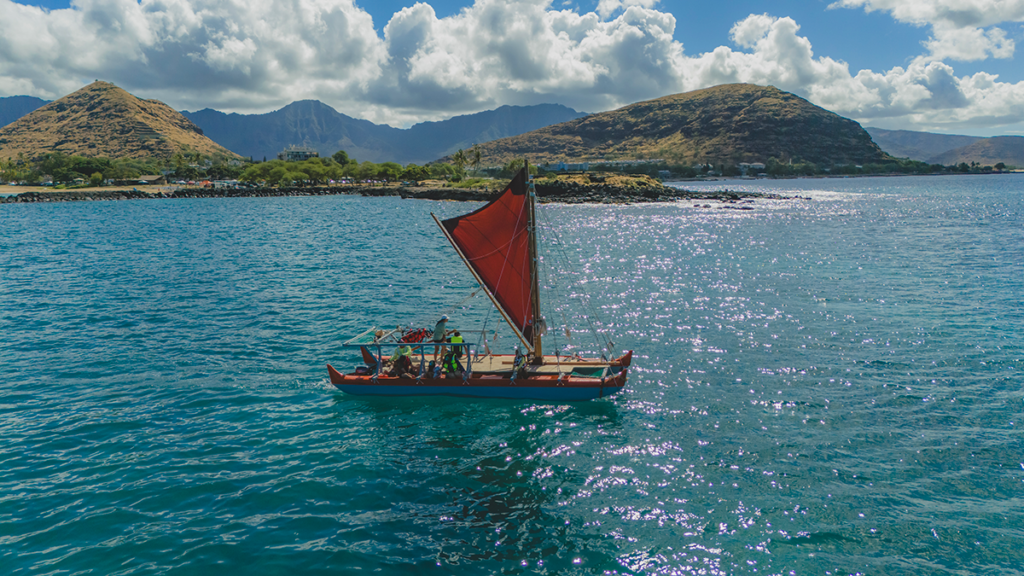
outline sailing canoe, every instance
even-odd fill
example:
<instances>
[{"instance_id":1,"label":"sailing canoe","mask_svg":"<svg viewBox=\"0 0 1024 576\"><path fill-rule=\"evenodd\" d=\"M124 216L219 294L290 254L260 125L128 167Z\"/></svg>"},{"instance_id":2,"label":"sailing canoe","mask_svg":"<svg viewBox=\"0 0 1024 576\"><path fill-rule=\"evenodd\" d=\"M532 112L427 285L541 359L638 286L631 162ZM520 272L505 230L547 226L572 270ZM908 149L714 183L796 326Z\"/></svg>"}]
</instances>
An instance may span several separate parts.
<instances>
[{"instance_id":1,"label":"sailing canoe","mask_svg":"<svg viewBox=\"0 0 1024 576\"><path fill-rule=\"evenodd\" d=\"M556 401L579 401L603 398L620 392L625 385L632 352L610 362L559 359L545 356L545 363L528 366L513 379L511 367L515 357L510 355L495 355L476 360L472 363L478 369L467 378L458 377L440 378L402 378L393 376L355 373L343 374L328 364L328 370L332 384L345 393L354 395L421 396L437 395L482 398L526 399ZM596 372L608 375L602 376L588 375Z\"/></svg>"},{"instance_id":2,"label":"sailing canoe","mask_svg":"<svg viewBox=\"0 0 1024 576\"><path fill-rule=\"evenodd\" d=\"M542 338L547 328L542 314L539 289L536 212L536 196L526 165L495 199L473 212L441 221L432 215L451 245L519 340L526 353L519 356L486 355L474 357L470 344L460 344L468 354L466 371L437 377L424 369L422 356L420 367L402 377L386 375L381 347L404 345L395 338L396 330L367 342L358 342L360 336L345 344L362 347L364 365L345 375L328 365L331 383L348 394L403 396L439 395L470 397L551 400L587 400L604 397L621 391L625 384L632 351L612 360L543 355ZM377 346L376 358L366 349L366 345ZM444 345L430 342L417 344L420 348ZM611 355L612 347L610 340L604 350Z\"/></svg>"}]
</instances>

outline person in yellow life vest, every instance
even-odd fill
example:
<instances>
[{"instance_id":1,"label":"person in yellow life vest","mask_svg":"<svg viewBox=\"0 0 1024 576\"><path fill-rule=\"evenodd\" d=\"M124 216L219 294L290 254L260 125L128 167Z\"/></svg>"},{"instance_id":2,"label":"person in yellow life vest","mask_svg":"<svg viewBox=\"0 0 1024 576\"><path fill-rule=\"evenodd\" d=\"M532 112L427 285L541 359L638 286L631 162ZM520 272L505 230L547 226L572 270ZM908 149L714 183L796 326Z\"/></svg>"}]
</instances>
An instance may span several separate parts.
<instances>
[{"instance_id":1,"label":"person in yellow life vest","mask_svg":"<svg viewBox=\"0 0 1024 576\"><path fill-rule=\"evenodd\" d=\"M406 377L415 377L412 373L412 364L411 357L412 349L408 346L400 346L390 358L391 368L389 374L393 376Z\"/></svg>"},{"instance_id":2,"label":"person in yellow life vest","mask_svg":"<svg viewBox=\"0 0 1024 576\"><path fill-rule=\"evenodd\" d=\"M456 354L456 348L447 352L444 357L442 363L442 367L448 378L462 377L464 369Z\"/></svg>"},{"instance_id":3,"label":"person in yellow life vest","mask_svg":"<svg viewBox=\"0 0 1024 576\"><path fill-rule=\"evenodd\" d=\"M465 342L463 338L458 330L454 330L454 331L450 339L447 341L453 344L461 344ZM464 347L460 346L453 346L452 350L455 354L456 358L461 358L463 355Z\"/></svg>"}]
</instances>

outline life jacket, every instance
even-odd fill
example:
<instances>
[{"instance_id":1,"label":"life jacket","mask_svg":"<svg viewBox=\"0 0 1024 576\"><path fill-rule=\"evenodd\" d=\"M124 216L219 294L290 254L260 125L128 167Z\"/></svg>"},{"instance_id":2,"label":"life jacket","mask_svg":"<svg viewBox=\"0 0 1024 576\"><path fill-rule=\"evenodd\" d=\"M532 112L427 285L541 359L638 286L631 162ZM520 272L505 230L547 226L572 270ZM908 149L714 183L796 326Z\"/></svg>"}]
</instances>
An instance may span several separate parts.
<instances>
[{"instance_id":1,"label":"life jacket","mask_svg":"<svg viewBox=\"0 0 1024 576\"><path fill-rule=\"evenodd\" d=\"M420 328L418 329L410 329L403 334L399 341L403 343L417 343L421 342L428 337L431 333L427 328Z\"/></svg>"},{"instance_id":2,"label":"life jacket","mask_svg":"<svg viewBox=\"0 0 1024 576\"><path fill-rule=\"evenodd\" d=\"M444 355L443 361L443 365L444 371L448 373L453 374L461 370L461 366L456 357L454 352L450 352Z\"/></svg>"},{"instance_id":3,"label":"life jacket","mask_svg":"<svg viewBox=\"0 0 1024 576\"><path fill-rule=\"evenodd\" d=\"M463 354L463 347L459 346L453 348L453 352L456 358L461 358ZM449 341L454 344L460 344L464 342L463 336L452 336Z\"/></svg>"},{"instance_id":4,"label":"life jacket","mask_svg":"<svg viewBox=\"0 0 1024 576\"><path fill-rule=\"evenodd\" d=\"M525 354L521 354L517 349L516 355L513 361L513 371L518 372L524 370L526 366L528 358Z\"/></svg>"}]
</instances>

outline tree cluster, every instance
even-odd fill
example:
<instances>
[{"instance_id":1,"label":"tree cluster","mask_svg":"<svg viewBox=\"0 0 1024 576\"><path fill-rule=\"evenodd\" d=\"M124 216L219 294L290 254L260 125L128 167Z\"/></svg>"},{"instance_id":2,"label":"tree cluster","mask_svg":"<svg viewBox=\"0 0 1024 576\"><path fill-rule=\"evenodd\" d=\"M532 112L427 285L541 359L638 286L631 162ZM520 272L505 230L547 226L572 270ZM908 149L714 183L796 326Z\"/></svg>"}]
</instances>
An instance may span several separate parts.
<instances>
[{"instance_id":1,"label":"tree cluster","mask_svg":"<svg viewBox=\"0 0 1024 576\"><path fill-rule=\"evenodd\" d=\"M959 170L954 166L947 166L906 159L894 159L890 162L880 163L869 163L861 165L848 164L824 166L807 162L797 161L784 162L772 157L766 164L766 173L773 177L832 175L848 175L852 176L863 175L896 174L932 174L953 173Z\"/></svg>"},{"instance_id":2,"label":"tree cluster","mask_svg":"<svg viewBox=\"0 0 1024 576\"><path fill-rule=\"evenodd\" d=\"M473 155L472 159L461 151L453 164L437 162L423 166L412 164L404 166L394 162L375 163L367 161L361 162L349 158L346 152L340 150L328 158L313 158L298 162L277 160L258 162L227 162L222 158L210 158L195 152L185 151L174 154L170 159L123 159L93 158L50 153L29 161L22 156L0 161L0 182L19 182L27 184L39 184L49 177L57 185L69 185L79 181L86 181L94 187L110 180L131 180L147 174L167 174L169 180L189 181L212 180L237 180L248 183L274 186L319 185L335 182L376 182L421 181L431 179L459 181L465 176L465 163L479 164L479 152Z\"/></svg>"},{"instance_id":3,"label":"tree cluster","mask_svg":"<svg viewBox=\"0 0 1024 576\"><path fill-rule=\"evenodd\" d=\"M946 166L905 159L894 159L890 162L858 165L850 164L818 164L797 159L785 160L770 158L765 164L764 174L774 178L806 176L848 175L906 174L979 173L1006 170L1005 164L1000 163L993 167L962 163L955 166ZM627 165L592 164L591 169L597 171L626 173L631 174L646 174L653 177L658 177L665 171L669 172L673 178L694 178L704 176L737 176L741 174L740 165L733 163L702 162L691 166L662 163Z\"/></svg>"},{"instance_id":4,"label":"tree cluster","mask_svg":"<svg viewBox=\"0 0 1024 576\"><path fill-rule=\"evenodd\" d=\"M174 169L167 175L170 179L182 181L215 180L235 180L241 175L245 168L243 164L238 162L229 163L220 158L210 159L197 152L180 152L173 155L170 162L170 167Z\"/></svg>"},{"instance_id":5,"label":"tree cluster","mask_svg":"<svg viewBox=\"0 0 1024 576\"><path fill-rule=\"evenodd\" d=\"M404 167L396 162L375 163L367 161L361 162L349 158L345 151L340 151L328 158L311 158L307 160L295 162L273 160L251 165L237 178L242 182L272 186L289 186L320 185L332 182L372 182L420 181L433 178L438 179L454 179L461 174L458 168L450 164L438 163L421 166L410 164Z\"/></svg>"},{"instance_id":6,"label":"tree cluster","mask_svg":"<svg viewBox=\"0 0 1024 576\"><path fill-rule=\"evenodd\" d=\"M487 171L492 177L500 179L508 179L514 177L522 168L524 164L524 160L520 158L510 161L495 171L492 169ZM551 172L535 164L530 164L530 174L535 175Z\"/></svg>"},{"instance_id":7,"label":"tree cluster","mask_svg":"<svg viewBox=\"0 0 1024 576\"><path fill-rule=\"evenodd\" d=\"M88 181L91 185L99 185L105 180L116 180L137 178L141 175L159 173L165 163L155 160L93 158L70 155L54 152L33 160L27 160L22 156L16 159L10 158L0 161L0 181L38 184L50 177L55 184L71 184L78 180Z\"/></svg>"},{"instance_id":8,"label":"tree cluster","mask_svg":"<svg viewBox=\"0 0 1024 576\"><path fill-rule=\"evenodd\" d=\"M98 157L86 157L52 152L31 160L26 159L21 154L18 159L10 158L0 161L0 181L39 184L49 178L57 185L71 185L80 180L86 181L92 186L100 186L106 181L132 180L144 175L161 174L169 170L169 178L183 180L214 179L234 179L244 170L240 163L232 164L221 158L208 159L197 152L178 153L168 160L155 158L145 159L114 159Z\"/></svg>"}]
</instances>

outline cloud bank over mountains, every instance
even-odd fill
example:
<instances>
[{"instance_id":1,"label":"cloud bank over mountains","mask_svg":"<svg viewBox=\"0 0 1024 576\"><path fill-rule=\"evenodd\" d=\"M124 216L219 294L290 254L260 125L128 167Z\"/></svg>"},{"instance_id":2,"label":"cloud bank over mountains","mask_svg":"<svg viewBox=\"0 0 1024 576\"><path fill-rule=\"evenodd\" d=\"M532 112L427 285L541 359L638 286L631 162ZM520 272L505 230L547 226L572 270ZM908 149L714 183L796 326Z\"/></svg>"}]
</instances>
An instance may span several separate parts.
<instances>
[{"instance_id":1,"label":"cloud bank over mountains","mask_svg":"<svg viewBox=\"0 0 1024 576\"><path fill-rule=\"evenodd\" d=\"M675 39L677 19L654 0L600 0L594 13L558 9L550 0L479 0L451 17L438 18L432 6L421 2L397 12L381 29L351 0L73 0L71 8L53 11L0 0L0 95L32 95L53 100L95 79L109 80L143 97L160 99L179 109L214 108L227 111L266 112L300 99L318 99L347 114L397 126L495 108L503 104L524 105L553 102L596 113L640 100L731 82L770 84L800 95L825 108L866 123L921 130L1021 131L1024 127L1024 82L1008 83L985 71L957 77L954 64L1015 56L1013 33L1024 20L1024 0L838 0L828 9L880 11L901 22L929 28L929 38L903 68L852 71L842 59L816 54L794 18L755 13L733 24L727 44L702 54L686 54L683 43Z\"/></svg>"},{"instance_id":2,"label":"cloud bank over mountains","mask_svg":"<svg viewBox=\"0 0 1024 576\"><path fill-rule=\"evenodd\" d=\"M862 8L867 11L880 11L890 13L897 21L931 28L932 37L924 43L929 52L921 58L928 60L953 59L963 61L983 60L989 57L1000 58L1010 58L1014 55L1015 43L999 24L1024 22L1024 0L837 0L830 8Z\"/></svg>"}]
</instances>

